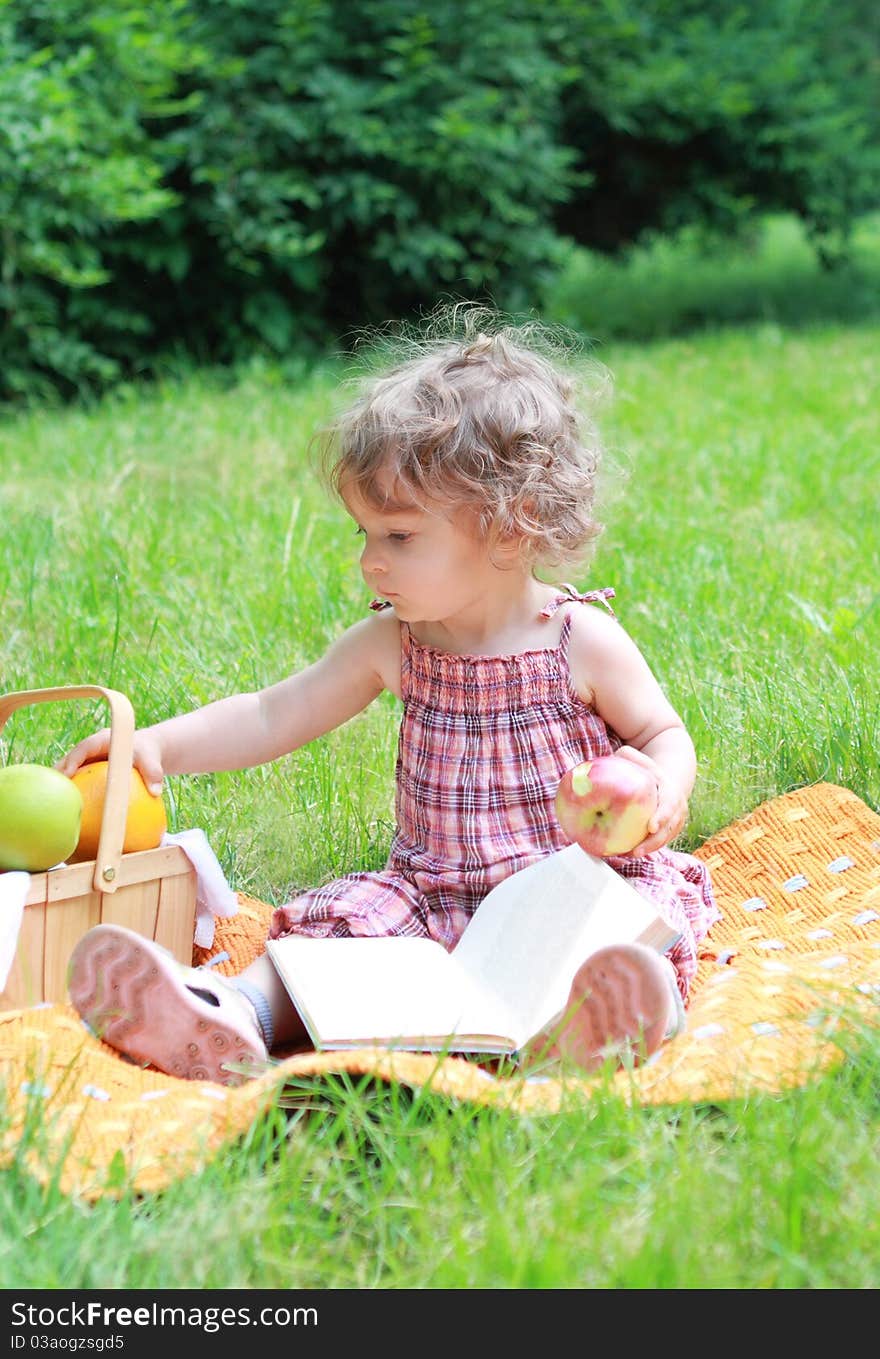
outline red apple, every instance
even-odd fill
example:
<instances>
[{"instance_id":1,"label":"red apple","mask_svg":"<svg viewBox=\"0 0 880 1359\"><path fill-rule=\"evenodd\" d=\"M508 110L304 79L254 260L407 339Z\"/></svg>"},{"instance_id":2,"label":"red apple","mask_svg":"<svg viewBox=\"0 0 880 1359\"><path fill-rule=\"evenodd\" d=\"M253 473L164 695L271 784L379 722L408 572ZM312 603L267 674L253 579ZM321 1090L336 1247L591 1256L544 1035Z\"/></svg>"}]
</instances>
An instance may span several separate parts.
<instances>
[{"instance_id":1,"label":"red apple","mask_svg":"<svg viewBox=\"0 0 880 1359\"><path fill-rule=\"evenodd\" d=\"M581 763L566 772L560 782L556 798L556 813L563 831L587 852L598 857L627 853L646 838L648 825L656 809L658 793L655 777L644 767L622 756L612 755Z\"/></svg>"}]
</instances>

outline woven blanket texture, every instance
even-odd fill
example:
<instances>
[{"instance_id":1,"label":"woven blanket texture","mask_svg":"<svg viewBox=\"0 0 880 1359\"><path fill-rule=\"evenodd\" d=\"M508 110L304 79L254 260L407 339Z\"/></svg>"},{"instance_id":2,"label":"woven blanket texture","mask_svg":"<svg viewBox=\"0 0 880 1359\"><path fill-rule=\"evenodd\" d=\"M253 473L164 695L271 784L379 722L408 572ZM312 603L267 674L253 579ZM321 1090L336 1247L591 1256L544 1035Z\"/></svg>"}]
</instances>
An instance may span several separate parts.
<instances>
[{"instance_id":1,"label":"woven blanket texture","mask_svg":"<svg viewBox=\"0 0 880 1359\"><path fill-rule=\"evenodd\" d=\"M848 789L822 782L772 799L707 840L695 853L709 865L723 918L704 942L688 1009L688 1028L640 1067L589 1077L566 1074L498 1075L468 1058L376 1050L293 1054L238 1088L184 1081L130 1064L86 1030L71 1006L42 1006L0 1014L0 1066L7 1104L7 1125L0 1146L4 1165L19 1157L40 1182L56 1179L64 1192L94 1198L118 1192L120 1185L152 1193L197 1170L241 1135L291 1085L310 1085L313 1099L327 1073L365 1075L516 1113L552 1114L572 1099L590 1101L610 1088L628 1100L652 1105L727 1101L758 1091L781 1092L803 1084L844 1059L846 1038L858 1024L876 1023L880 981L880 817ZM195 950L196 966L223 949L230 955L217 969L228 974L242 971L263 949L271 908L240 894L238 915L219 922L212 950Z\"/></svg>"}]
</instances>

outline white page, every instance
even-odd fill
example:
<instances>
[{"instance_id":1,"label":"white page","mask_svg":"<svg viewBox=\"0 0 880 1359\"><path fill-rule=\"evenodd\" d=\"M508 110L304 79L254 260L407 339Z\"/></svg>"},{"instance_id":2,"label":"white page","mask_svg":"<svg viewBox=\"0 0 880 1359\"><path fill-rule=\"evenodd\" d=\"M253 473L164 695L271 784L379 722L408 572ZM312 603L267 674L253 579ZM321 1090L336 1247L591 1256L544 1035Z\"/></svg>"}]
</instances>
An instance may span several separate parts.
<instances>
[{"instance_id":1,"label":"white page","mask_svg":"<svg viewBox=\"0 0 880 1359\"><path fill-rule=\"evenodd\" d=\"M393 1047L395 1038L445 1039L454 1032L511 1037L512 1018L499 999L482 991L435 940L405 937L311 939L301 935L268 942L268 948L283 979L286 964L297 977L290 993L308 1026L313 1041L328 1046L370 1041Z\"/></svg>"},{"instance_id":2,"label":"white page","mask_svg":"<svg viewBox=\"0 0 880 1359\"><path fill-rule=\"evenodd\" d=\"M592 857L575 843L508 877L484 899L452 954L470 974L480 977L484 987L494 992L504 1008L518 1015L517 1046L542 1030L565 1009L574 974L589 954L608 944L633 940L657 917L657 910L603 860Z\"/></svg>"}]
</instances>

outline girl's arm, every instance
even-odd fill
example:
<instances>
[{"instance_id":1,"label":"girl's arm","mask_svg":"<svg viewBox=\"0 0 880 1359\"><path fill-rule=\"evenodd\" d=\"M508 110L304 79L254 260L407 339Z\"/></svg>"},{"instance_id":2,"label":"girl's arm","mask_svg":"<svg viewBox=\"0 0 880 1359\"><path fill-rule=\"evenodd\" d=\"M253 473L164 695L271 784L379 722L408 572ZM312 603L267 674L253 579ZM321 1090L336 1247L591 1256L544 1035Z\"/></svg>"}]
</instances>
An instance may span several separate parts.
<instances>
[{"instance_id":1,"label":"girl's arm","mask_svg":"<svg viewBox=\"0 0 880 1359\"><path fill-rule=\"evenodd\" d=\"M640 858L672 840L686 825L689 799L696 777L696 756L692 740L637 646L617 621L597 610L580 608L573 615L569 656L572 678L579 695L625 742L616 753L652 770L658 785L658 807L649 825L647 837L630 854Z\"/></svg>"},{"instance_id":2,"label":"girl's arm","mask_svg":"<svg viewBox=\"0 0 880 1359\"><path fill-rule=\"evenodd\" d=\"M350 627L317 662L273 685L256 692L237 694L208 704L193 711L136 731L133 760L151 791L158 792L164 776L246 768L270 761L294 750L350 719L373 701L384 688L399 689L399 626L395 619L376 615ZM109 729L105 728L76 745L57 765L68 776L85 762L105 757L109 748Z\"/></svg>"}]
</instances>

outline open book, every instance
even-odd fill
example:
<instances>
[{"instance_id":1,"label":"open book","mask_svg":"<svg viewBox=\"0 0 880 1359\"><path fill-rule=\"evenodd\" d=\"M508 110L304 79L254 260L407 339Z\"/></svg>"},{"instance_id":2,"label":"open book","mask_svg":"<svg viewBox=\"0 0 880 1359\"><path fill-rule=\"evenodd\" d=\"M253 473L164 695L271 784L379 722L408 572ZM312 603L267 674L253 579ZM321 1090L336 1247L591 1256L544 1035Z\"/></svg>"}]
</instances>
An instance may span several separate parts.
<instances>
[{"instance_id":1,"label":"open book","mask_svg":"<svg viewBox=\"0 0 880 1359\"><path fill-rule=\"evenodd\" d=\"M397 936L314 938L293 935L267 942L267 950L317 1050L377 1046L425 1051L515 1053L564 1013L574 974L589 954L610 943L641 942L665 953L680 934L662 919L653 905L601 859L590 856L575 843L507 877L483 899L452 953L430 938Z\"/></svg>"},{"instance_id":2,"label":"open book","mask_svg":"<svg viewBox=\"0 0 880 1359\"><path fill-rule=\"evenodd\" d=\"M651 903L614 870L573 844L511 875L484 897L451 954L437 940L396 935L373 938L311 939L299 934L268 941L268 952L316 1048L409 1048L429 1052L516 1052L563 1014L574 975L586 957L609 943L641 942L664 954L680 937Z\"/></svg>"}]
</instances>

